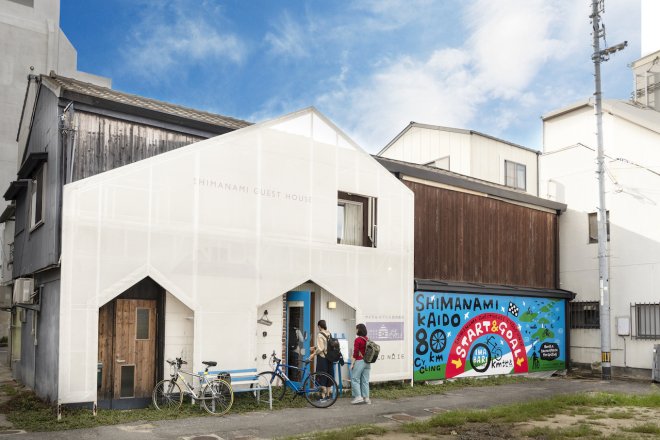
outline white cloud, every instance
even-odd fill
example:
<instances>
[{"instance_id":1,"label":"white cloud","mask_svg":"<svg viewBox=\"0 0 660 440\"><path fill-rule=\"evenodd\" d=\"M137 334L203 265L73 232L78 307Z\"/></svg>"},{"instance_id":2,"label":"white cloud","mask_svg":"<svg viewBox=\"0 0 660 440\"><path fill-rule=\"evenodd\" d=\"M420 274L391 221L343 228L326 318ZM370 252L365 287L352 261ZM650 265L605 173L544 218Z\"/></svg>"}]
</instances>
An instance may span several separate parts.
<instances>
[{"instance_id":1,"label":"white cloud","mask_svg":"<svg viewBox=\"0 0 660 440\"><path fill-rule=\"evenodd\" d=\"M369 151L378 151L411 120L440 125L485 130L496 137L526 116L540 132L541 124L537 117L549 109L543 107L547 100L566 99L558 105L566 105L585 94L580 87L563 82L573 74L577 67L590 69L590 38L589 9L587 3L568 0L549 2L542 0L478 0L467 5L462 13L465 36L463 44L453 47L442 47L441 43L425 56L402 56L394 60L387 60L363 82L340 90L327 91L316 99ZM623 0L618 0L612 9L620 11ZM584 85L593 80L585 70Z\"/></svg>"},{"instance_id":2,"label":"white cloud","mask_svg":"<svg viewBox=\"0 0 660 440\"><path fill-rule=\"evenodd\" d=\"M277 23L273 24L274 31L268 32L265 36L265 41L270 45L270 52L274 55L295 58L305 57L309 55L307 48L308 40L306 36L307 33L301 25L292 19L291 15L285 11Z\"/></svg>"},{"instance_id":3,"label":"white cloud","mask_svg":"<svg viewBox=\"0 0 660 440\"><path fill-rule=\"evenodd\" d=\"M137 74L161 80L167 77L183 75L187 70L201 65L212 66L241 63L246 56L246 46L237 35L229 31L223 31L221 11L217 8L204 2L196 5L191 5L185 1L176 1L171 3L158 5L151 3L146 4L146 14L130 31L129 46L123 52L127 67Z\"/></svg>"}]
</instances>

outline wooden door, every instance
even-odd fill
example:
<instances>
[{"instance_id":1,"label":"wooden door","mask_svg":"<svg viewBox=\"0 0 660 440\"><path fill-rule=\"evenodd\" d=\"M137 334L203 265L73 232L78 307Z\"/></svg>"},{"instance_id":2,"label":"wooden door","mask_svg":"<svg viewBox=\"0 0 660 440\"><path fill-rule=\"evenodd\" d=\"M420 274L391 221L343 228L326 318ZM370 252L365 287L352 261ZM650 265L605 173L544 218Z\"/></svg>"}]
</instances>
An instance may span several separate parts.
<instances>
[{"instance_id":1,"label":"wooden door","mask_svg":"<svg viewBox=\"0 0 660 440\"><path fill-rule=\"evenodd\" d=\"M145 398L151 395L155 382L156 340L156 300L117 299L115 303L114 338L113 398Z\"/></svg>"}]
</instances>

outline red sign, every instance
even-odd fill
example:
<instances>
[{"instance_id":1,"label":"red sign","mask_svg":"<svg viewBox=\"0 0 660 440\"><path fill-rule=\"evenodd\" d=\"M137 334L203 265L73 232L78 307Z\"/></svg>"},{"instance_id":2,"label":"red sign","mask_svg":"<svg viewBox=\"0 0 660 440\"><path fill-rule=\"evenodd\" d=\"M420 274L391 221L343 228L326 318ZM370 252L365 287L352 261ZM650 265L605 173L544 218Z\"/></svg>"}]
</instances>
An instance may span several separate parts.
<instances>
[{"instance_id":1,"label":"red sign","mask_svg":"<svg viewBox=\"0 0 660 440\"><path fill-rule=\"evenodd\" d=\"M456 337L450 351L446 366L446 378L451 378L459 375L464 372L471 346L484 335L494 334L499 336L505 340L513 356L513 369L515 373L523 373L528 371L527 355L522 336L516 324L506 316L496 313L484 313L473 318L463 325ZM490 361L490 351L485 362L482 358L481 363L486 362L486 369ZM488 350L486 345L484 349Z\"/></svg>"}]
</instances>

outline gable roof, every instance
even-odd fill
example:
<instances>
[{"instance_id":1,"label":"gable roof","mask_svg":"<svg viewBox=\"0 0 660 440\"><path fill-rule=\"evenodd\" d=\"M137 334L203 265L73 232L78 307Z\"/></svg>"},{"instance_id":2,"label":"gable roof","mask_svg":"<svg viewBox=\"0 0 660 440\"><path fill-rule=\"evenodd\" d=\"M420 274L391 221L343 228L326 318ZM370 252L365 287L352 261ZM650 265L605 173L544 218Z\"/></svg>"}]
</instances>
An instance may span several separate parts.
<instances>
[{"instance_id":1,"label":"gable roof","mask_svg":"<svg viewBox=\"0 0 660 440\"><path fill-rule=\"evenodd\" d=\"M442 131L458 133L470 135L476 135L496 141L518 148L540 154L540 152L531 148L522 146L496 137L472 130L461 129L441 126L419 123L412 121L381 150L377 154L379 157L413 127Z\"/></svg>"},{"instance_id":2,"label":"gable roof","mask_svg":"<svg viewBox=\"0 0 660 440\"><path fill-rule=\"evenodd\" d=\"M632 101L610 99L602 101L602 106L603 112L608 113L660 134L660 111L634 103ZM584 99L568 106L548 113L541 117L544 122L580 109L586 107L593 107L594 105L592 98Z\"/></svg>"},{"instance_id":3,"label":"gable roof","mask_svg":"<svg viewBox=\"0 0 660 440\"><path fill-rule=\"evenodd\" d=\"M98 105L102 101L126 105L163 114L213 125L226 127L232 129L239 129L253 124L243 120L190 108L175 104L126 93L70 78L61 76L51 71L50 75L41 75L41 79L48 81L60 89L60 97L78 98L85 96L96 99L92 102Z\"/></svg>"},{"instance_id":4,"label":"gable roof","mask_svg":"<svg viewBox=\"0 0 660 440\"><path fill-rule=\"evenodd\" d=\"M373 156L379 163L392 173L400 177L405 176L421 179L467 190L486 194L497 198L553 210L562 212L567 209L567 205L553 201L534 196L526 192L502 185L464 175L427 165L416 164L377 156Z\"/></svg>"}]
</instances>

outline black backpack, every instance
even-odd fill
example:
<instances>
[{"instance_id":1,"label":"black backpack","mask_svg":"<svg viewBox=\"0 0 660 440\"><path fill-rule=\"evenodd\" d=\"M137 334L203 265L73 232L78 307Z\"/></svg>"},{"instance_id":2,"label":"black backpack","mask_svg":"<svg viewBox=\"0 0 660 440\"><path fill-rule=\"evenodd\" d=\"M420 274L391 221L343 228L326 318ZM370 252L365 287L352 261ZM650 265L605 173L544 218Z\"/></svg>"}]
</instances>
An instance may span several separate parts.
<instances>
[{"instance_id":1,"label":"black backpack","mask_svg":"<svg viewBox=\"0 0 660 440\"><path fill-rule=\"evenodd\" d=\"M338 339L331 335L322 334L326 339L327 344L325 356L326 360L330 362L338 362L341 356L340 345Z\"/></svg>"}]
</instances>

